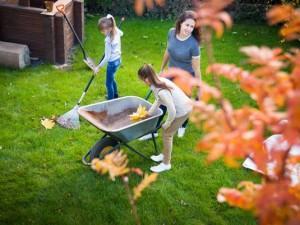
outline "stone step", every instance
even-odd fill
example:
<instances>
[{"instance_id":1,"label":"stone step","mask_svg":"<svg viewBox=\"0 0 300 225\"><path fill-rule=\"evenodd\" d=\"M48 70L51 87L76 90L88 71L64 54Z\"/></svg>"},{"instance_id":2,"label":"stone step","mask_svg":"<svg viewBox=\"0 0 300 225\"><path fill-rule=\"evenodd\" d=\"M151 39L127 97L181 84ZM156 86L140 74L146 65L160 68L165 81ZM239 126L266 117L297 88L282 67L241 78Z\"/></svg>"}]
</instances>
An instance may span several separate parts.
<instances>
[{"instance_id":1,"label":"stone step","mask_svg":"<svg viewBox=\"0 0 300 225\"><path fill-rule=\"evenodd\" d=\"M30 65L30 54L29 49L27 45L13 43L0 41L0 65L8 67L17 69L21 69L29 65Z\"/></svg>"}]
</instances>

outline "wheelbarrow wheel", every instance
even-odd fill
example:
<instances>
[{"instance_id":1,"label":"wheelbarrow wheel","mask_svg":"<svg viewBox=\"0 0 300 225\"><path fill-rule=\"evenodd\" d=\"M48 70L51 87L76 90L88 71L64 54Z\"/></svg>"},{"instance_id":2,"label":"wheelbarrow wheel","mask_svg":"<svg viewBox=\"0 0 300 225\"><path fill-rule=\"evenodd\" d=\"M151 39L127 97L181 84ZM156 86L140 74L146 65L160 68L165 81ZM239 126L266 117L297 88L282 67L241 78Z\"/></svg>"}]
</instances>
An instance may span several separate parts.
<instances>
[{"instance_id":1,"label":"wheelbarrow wheel","mask_svg":"<svg viewBox=\"0 0 300 225\"><path fill-rule=\"evenodd\" d=\"M120 150L119 149L115 147L118 145L118 142L112 138L110 137L105 137L99 141L91 148L90 153L90 159L91 161L95 158L103 159L105 155L106 155L116 150Z\"/></svg>"}]
</instances>

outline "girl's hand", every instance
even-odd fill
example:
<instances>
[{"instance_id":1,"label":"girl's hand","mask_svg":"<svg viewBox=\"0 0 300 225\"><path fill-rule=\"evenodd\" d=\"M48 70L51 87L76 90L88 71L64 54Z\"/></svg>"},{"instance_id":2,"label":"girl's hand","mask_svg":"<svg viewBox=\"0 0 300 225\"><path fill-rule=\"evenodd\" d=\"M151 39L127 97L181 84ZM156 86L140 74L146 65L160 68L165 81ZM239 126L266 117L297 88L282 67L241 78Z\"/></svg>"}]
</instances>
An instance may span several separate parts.
<instances>
[{"instance_id":1,"label":"girl's hand","mask_svg":"<svg viewBox=\"0 0 300 225\"><path fill-rule=\"evenodd\" d=\"M99 72L100 68L101 67L96 66L93 68L94 74L97 74Z\"/></svg>"}]
</instances>

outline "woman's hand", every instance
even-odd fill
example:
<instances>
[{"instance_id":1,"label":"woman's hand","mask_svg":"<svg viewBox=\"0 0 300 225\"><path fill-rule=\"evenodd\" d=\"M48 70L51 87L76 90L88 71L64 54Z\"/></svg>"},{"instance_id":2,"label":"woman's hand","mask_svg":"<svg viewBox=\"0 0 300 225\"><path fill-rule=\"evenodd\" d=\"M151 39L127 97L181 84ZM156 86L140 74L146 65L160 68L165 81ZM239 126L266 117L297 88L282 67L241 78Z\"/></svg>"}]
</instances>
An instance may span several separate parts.
<instances>
[{"instance_id":1,"label":"woman's hand","mask_svg":"<svg viewBox=\"0 0 300 225\"><path fill-rule=\"evenodd\" d=\"M164 53L164 54L161 67L160 71L162 72L166 66L169 60L169 54L167 48Z\"/></svg>"},{"instance_id":2,"label":"woman's hand","mask_svg":"<svg viewBox=\"0 0 300 225\"><path fill-rule=\"evenodd\" d=\"M194 57L196 58L192 58L192 67L195 73L195 77L200 79L201 81L201 77L200 62L200 57Z\"/></svg>"}]
</instances>

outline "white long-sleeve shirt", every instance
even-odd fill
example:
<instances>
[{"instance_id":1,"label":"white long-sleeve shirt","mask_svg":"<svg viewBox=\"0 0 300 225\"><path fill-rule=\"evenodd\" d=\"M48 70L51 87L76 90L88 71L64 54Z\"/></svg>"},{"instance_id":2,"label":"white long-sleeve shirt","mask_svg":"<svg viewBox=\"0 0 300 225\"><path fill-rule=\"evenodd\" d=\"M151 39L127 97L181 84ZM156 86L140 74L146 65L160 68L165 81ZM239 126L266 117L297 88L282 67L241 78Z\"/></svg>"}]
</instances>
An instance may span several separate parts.
<instances>
[{"instance_id":1,"label":"white long-sleeve shirt","mask_svg":"<svg viewBox=\"0 0 300 225\"><path fill-rule=\"evenodd\" d=\"M156 100L155 101L149 110L149 114L151 115L157 110L160 105L163 105L167 107L168 116L164 125L165 128L168 128L174 120L176 118L181 117L186 115L192 111L192 103L191 99L187 96L185 94L178 86L171 81L165 78L159 77L159 79L167 85L170 89L170 91L166 89L157 88L153 85L151 85L151 89L153 92Z\"/></svg>"},{"instance_id":2,"label":"white long-sleeve shirt","mask_svg":"<svg viewBox=\"0 0 300 225\"><path fill-rule=\"evenodd\" d=\"M120 29L116 28L116 33L113 39L111 39L110 35L106 36L105 41L105 56L98 66L99 68L105 66L107 62L110 62L115 60L121 57L121 36L123 36L123 32Z\"/></svg>"}]
</instances>

